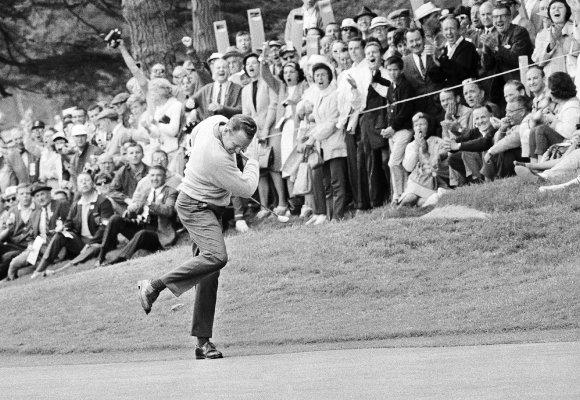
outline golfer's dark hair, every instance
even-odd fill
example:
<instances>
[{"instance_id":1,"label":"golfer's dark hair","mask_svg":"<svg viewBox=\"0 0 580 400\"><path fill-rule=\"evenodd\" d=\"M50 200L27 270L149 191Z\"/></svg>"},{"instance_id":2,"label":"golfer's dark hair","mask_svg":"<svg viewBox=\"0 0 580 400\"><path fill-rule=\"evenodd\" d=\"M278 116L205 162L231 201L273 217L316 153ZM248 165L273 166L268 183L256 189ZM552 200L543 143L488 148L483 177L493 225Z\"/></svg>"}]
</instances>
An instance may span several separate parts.
<instances>
[{"instance_id":1,"label":"golfer's dark hair","mask_svg":"<svg viewBox=\"0 0 580 400\"><path fill-rule=\"evenodd\" d=\"M246 134L249 139L253 139L254 136L257 130L257 126L254 120L250 117L246 115L241 114L237 114L232 117L229 121L232 131L236 131L243 130Z\"/></svg>"}]
</instances>

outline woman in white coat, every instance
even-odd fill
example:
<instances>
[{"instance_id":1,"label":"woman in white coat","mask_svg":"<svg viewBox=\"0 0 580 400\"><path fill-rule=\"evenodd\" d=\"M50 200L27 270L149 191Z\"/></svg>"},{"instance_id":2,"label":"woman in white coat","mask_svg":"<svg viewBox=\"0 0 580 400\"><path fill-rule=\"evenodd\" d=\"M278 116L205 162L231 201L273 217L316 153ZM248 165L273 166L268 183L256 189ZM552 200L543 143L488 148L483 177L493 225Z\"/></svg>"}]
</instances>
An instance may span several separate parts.
<instances>
[{"instance_id":1,"label":"woman in white coat","mask_svg":"<svg viewBox=\"0 0 580 400\"><path fill-rule=\"evenodd\" d=\"M339 116L338 99L336 85L333 81L333 71L327 64L320 63L314 65L312 69L313 81L313 114L316 125L310 133L305 145L319 148L324 162L323 167L323 174L324 190L326 194L327 215L318 216L317 223L321 223L325 219L335 219L339 220L344 218L347 181L347 153L344 130L337 127ZM314 196L316 202L318 196Z\"/></svg>"},{"instance_id":2,"label":"woman in white coat","mask_svg":"<svg viewBox=\"0 0 580 400\"><path fill-rule=\"evenodd\" d=\"M273 154L272 160L266 168L262 168L262 172L259 181L258 190L261 202L267 205L270 191L270 178L274 185L278 199L278 205L273 209L275 213L282 215L287 212L287 203L284 185L280 171L282 166L280 136L271 136L271 131L275 121L277 100L277 94L263 79L260 75L261 68L258 54L250 53L243 58L243 67L251 82L244 86L241 93L242 113L251 117L255 120L258 130L253 140L258 140L262 146L270 146ZM268 211L262 210L256 215L260 218L269 215Z\"/></svg>"}]
</instances>

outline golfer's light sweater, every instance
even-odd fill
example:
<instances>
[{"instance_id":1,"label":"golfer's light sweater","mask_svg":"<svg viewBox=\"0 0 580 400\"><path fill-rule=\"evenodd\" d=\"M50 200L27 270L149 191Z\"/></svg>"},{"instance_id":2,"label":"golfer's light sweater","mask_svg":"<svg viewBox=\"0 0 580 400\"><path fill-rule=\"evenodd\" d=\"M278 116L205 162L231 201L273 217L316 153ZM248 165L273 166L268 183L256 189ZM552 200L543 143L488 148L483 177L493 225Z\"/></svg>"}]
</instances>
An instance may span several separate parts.
<instances>
[{"instance_id":1,"label":"golfer's light sweater","mask_svg":"<svg viewBox=\"0 0 580 400\"><path fill-rule=\"evenodd\" d=\"M242 173L237 166L234 154L229 154L225 149L221 141L215 136L214 132L219 124L229 120L222 116L213 116L200 123L192 132L193 144L189 160L187 164L182 182L179 189L192 198L201 201L220 206L228 206L232 195L242 197L251 197L256 190L259 178L259 162L249 158Z\"/></svg>"}]
</instances>

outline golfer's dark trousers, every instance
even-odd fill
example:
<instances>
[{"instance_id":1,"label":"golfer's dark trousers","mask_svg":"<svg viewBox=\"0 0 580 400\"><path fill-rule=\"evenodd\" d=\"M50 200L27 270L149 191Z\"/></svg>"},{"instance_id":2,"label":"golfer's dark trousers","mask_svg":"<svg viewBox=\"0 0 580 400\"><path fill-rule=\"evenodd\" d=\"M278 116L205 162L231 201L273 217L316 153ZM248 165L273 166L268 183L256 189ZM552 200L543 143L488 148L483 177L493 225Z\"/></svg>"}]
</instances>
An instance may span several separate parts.
<instances>
[{"instance_id":1,"label":"golfer's dark trousers","mask_svg":"<svg viewBox=\"0 0 580 400\"><path fill-rule=\"evenodd\" d=\"M160 279L175 296L179 296L185 292L196 286L196 290L191 335L198 337L212 337L212 333L219 277L220 271L227 263L227 254L222 229L222 216L225 209L193 199L181 191L177 198L176 209L179 217L183 225L187 230L193 242L192 248L193 258L164 275Z\"/></svg>"}]
</instances>

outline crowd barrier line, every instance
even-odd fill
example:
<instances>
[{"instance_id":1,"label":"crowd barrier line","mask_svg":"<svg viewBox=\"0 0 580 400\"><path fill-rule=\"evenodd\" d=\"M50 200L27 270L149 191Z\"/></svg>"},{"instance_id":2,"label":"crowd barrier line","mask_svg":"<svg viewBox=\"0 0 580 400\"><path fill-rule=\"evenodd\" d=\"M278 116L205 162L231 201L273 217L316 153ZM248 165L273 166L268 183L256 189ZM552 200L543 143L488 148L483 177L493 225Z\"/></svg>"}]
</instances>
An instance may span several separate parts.
<instances>
[{"instance_id":1,"label":"crowd barrier line","mask_svg":"<svg viewBox=\"0 0 580 400\"><path fill-rule=\"evenodd\" d=\"M435 95L445 91L454 90L463 87L463 83L445 88L439 90L405 99L399 100L386 105L370 109L349 114L349 118L356 114L360 115L376 111L404 103ZM520 67L502 72L481 78L473 79L472 83L484 81L515 72L520 71ZM532 66L540 66L545 63L569 56L572 56L580 54L580 50L555 57L539 62L531 63L527 65L528 68Z\"/></svg>"}]
</instances>

